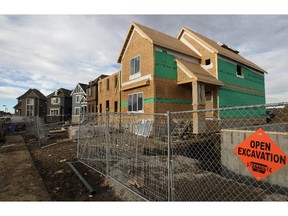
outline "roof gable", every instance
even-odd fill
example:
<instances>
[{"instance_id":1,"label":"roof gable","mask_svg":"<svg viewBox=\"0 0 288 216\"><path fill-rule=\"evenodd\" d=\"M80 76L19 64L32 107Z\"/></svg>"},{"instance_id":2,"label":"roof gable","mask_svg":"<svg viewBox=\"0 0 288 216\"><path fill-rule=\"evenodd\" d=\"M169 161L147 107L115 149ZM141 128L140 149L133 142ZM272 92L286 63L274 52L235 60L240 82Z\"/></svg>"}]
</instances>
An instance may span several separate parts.
<instances>
[{"instance_id":1,"label":"roof gable","mask_svg":"<svg viewBox=\"0 0 288 216\"><path fill-rule=\"evenodd\" d=\"M180 59L176 58L177 66L178 67L190 78L198 81L215 85L223 85L223 82L220 81L215 78L217 77L215 77L206 70L199 64L197 64Z\"/></svg>"},{"instance_id":2,"label":"roof gable","mask_svg":"<svg viewBox=\"0 0 288 216\"><path fill-rule=\"evenodd\" d=\"M178 39L153 29L133 22L133 24L131 25L120 53L118 59L117 63L121 63L123 57L131 39L135 31L142 37L148 40L152 43L161 47L165 48L194 57L195 58L200 59L201 57L192 50L188 48L185 44L178 40Z\"/></svg>"},{"instance_id":3,"label":"roof gable","mask_svg":"<svg viewBox=\"0 0 288 216\"><path fill-rule=\"evenodd\" d=\"M21 99L25 98L31 93L32 93L36 96L34 97L41 99L46 100L46 96L42 94L39 90L34 88L35 89L31 89L31 88L22 95L17 98L17 99Z\"/></svg>"},{"instance_id":4,"label":"roof gable","mask_svg":"<svg viewBox=\"0 0 288 216\"><path fill-rule=\"evenodd\" d=\"M108 76L108 75L101 74L101 75L92 81L89 81L89 83L86 88L93 87L91 86L97 85L98 81L99 80L100 80Z\"/></svg>"},{"instance_id":5,"label":"roof gable","mask_svg":"<svg viewBox=\"0 0 288 216\"><path fill-rule=\"evenodd\" d=\"M75 94L78 90L79 93L79 90L85 94L86 96L86 89L88 85L82 83L78 83L71 93L71 96L74 92Z\"/></svg>"},{"instance_id":6,"label":"roof gable","mask_svg":"<svg viewBox=\"0 0 288 216\"><path fill-rule=\"evenodd\" d=\"M55 90L59 93L56 95L55 96L55 91L51 93L46 97L48 98L52 98L50 97L56 96L60 97L61 96L71 98L71 92L73 91L63 88L59 88L61 89Z\"/></svg>"},{"instance_id":7,"label":"roof gable","mask_svg":"<svg viewBox=\"0 0 288 216\"><path fill-rule=\"evenodd\" d=\"M221 55L229 59L233 60L249 67L262 73L267 73L267 71L266 71L254 63L244 58L243 56L239 55L239 52L233 51L230 47L226 47L225 49L225 43L224 46L219 45L216 41L210 39L202 35L187 28L182 28L180 32L177 37L179 39L180 39L183 33L186 32L189 34L194 36L195 37L207 46L208 46L213 49L219 54L217 55Z\"/></svg>"}]
</instances>

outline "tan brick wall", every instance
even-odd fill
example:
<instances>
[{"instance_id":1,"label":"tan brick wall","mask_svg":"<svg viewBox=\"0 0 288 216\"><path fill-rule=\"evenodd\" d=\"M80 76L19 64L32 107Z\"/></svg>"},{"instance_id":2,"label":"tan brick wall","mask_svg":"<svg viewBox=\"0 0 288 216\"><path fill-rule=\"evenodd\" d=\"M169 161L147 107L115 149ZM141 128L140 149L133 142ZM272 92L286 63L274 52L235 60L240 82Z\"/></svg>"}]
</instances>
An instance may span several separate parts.
<instances>
[{"instance_id":1,"label":"tan brick wall","mask_svg":"<svg viewBox=\"0 0 288 216\"><path fill-rule=\"evenodd\" d=\"M192 100L192 85L191 83L179 85L177 85L177 81L175 80L171 80L163 78L159 78L155 77L156 95L157 98L166 98L175 99Z\"/></svg>"},{"instance_id":2,"label":"tan brick wall","mask_svg":"<svg viewBox=\"0 0 288 216\"><path fill-rule=\"evenodd\" d=\"M182 111L192 110L193 109L192 105L186 104L180 104L164 103L156 103L156 113L167 113L167 111L173 112Z\"/></svg>"},{"instance_id":3,"label":"tan brick wall","mask_svg":"<svg viewBox=\"0 0 288 216\"><path fill-rule=\"evenodd\" d=\"M117 101L117 112L121 111L120 110L120 73L118 72L115 73L105 78L98 81L98 87L99 85L98 94L98 112L100 112L100 104L102 104L102 113L106 111L106 101L109 101L109 112L114 112L115 110L114 102ZM118 81L115 89L115 77L118 76ZM107 80L109 80L109 91L107 88Z\"/></svg>"},{"instance_id":4,"label":"tan brick wall","mask_svg":"<svg viewBox=\"0 0 288 216\"><path fill-rule=\"evenodd\" d=\"M182 100L188 101L192 101L192 84L190 83L179 85L177 85L177 81L175 80L171 80L163 78L157 78L156 76L155 80L156 92L156 98L161 99ZM176 111L191 110L192 108L192 102L189 104L166 103L165 103L160 102L156 103L155 109L156 113L165 113L168 111L172 111L170 112Z\"/></svg>"},{"instance_id":5,"label":"tan brick wall","mask_svg":"<svg viewBox=\"0 0 288 216\"><path fill-rule=\"evenodd\" d=\"M217 71L217 55L216 53L212 53L206 49L194 40L186 35L183 36L183 38L187 41L194 47L202 54L202 59L201 64L205 65L205 61L206 59L210 59L212 64L213 64L213 68L207 70L216 77L218 76ZM189 34L188 31L187 33Z\"/></svg>"},{"instance_id":6,"label":"tan brick wall","mask_svg":"<svg viewBox=\"0 0 288 216\"><path fill-rule=\"evenodd\" d=\"M154 46L146 39L142 37L135 31L126 50L124 57L122 60L121 65L122 68L121 75L122 84L123 83L130 81L130 59L140 55L140 69L141 77L147 75L151 75L151 79L149 85L131 89L121 92L121 99L123 103L128 102L128 95L134 93L143 92L143 96L144 100L150 98L154 98L154 77L153 79L154 73ZM150 113L154 112L154 103L144 103L144 113ZM121 106L122 112L128 112L128 106Z\"/></svg>"}]
</instances>

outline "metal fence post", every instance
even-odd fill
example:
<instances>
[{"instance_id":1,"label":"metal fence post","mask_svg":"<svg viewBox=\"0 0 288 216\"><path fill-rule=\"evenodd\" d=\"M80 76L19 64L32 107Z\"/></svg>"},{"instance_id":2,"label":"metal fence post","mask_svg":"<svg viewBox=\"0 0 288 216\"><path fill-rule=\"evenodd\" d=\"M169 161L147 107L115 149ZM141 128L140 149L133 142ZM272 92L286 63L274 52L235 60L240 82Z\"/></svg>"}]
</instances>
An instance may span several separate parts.
<instances>
[{"instance_id":1,"label":"metal fence post","mask_svg":"<svg viewBox=\"0 0 288 216\"><path fill-rule=\"evenodd\" d=\"M171 112L167 111L167 134L168 152L168 201L173 201L173 177L172 160L172 153L171 136L170 119L170 113Z\"/></svg>"},{"instance_id":2,"label":"metal fence post","mask_svg":"<svg viewBox=\"0 0 288 216\"><path fill-rule=\"evenodd\" d=\"M78 129L78 133L77 148L77 159L79 159L79 155L80 143L80 135L81 121L81 112L80 110L79 122Z\"/></svg>"},{"instance_id":3,"label":"metal fence post","mask_svg":"<svg viewBox=\"0 0 288 216\"><path fill-rule=\"evenodd\" d=\"M39 143L39 147L41 147L41 140L40 127L40 123L39 116L37 116L35 117L36 121L35 123L38 139Z\"/></svg>"},{"instance_id":4,"label":"metal fence post","mask_svg":"<svg viewBox=\"0 0 288 216\"><path fill-rule=\"evenodd\" d=\"M108 177L109 173L109 111L110 110L106 109L106 130L105 128L106 132L105 134L106 142L106 174Z\"/></svg>"}]
</instances>

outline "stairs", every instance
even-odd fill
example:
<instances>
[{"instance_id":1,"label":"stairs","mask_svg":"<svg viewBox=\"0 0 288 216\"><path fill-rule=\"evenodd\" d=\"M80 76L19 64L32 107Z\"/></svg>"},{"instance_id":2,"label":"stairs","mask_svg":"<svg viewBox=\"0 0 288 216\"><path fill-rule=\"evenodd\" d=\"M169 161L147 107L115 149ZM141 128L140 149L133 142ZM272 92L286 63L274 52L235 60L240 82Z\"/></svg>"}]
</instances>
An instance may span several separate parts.
<instances>
[{"instance_id":1,"label":"stairs","mask_svg":"<svg viewBox=\"0 0 288 216\"><path fill-rule=\"evenodd\" d=\"M191 122L187 120L183 120L179 122L178 122L174 128L173 129L171 135L171 141L174 142L178 142L182 140L182 139L186 137L184 136L189 134L193 131L192 127Z\"/></svg>"}]
</instances>

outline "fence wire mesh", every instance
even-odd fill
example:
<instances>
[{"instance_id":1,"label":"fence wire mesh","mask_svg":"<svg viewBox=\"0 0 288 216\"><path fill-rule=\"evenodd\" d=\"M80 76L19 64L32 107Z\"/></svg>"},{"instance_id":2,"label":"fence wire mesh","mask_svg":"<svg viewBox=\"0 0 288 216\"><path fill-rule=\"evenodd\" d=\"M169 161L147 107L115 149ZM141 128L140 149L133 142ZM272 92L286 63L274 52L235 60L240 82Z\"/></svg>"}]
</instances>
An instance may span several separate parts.
<instances>
[{"instance_id":1,"label":"fence wire mesh","mask_svg":"<svg viewBox=\"0 0 288 216\"><path fill-rule=\"evenodd\" d=\"M26 134L35 136L39 143L39 147L42 147L46 145L52 144L57 141L57 139L65 137L68 137L67 133L67 129L63 128L66 126L63 122L58 122L46 124L46 123L43 117L36 116L32 116L31 118L30 116L26 123ZM54 131L55 133L52 132Z\"/></svg>"},{"instance_id":2,"label":"fence wire mesh","mask_svg":"<svg viewBox=\"0 0 288 216\"><path fill-rule=\"evenodd\" d=\"M245 165L236 154L233 149L259 128L263 129L287 156L288 150L288 103L275 104L193 111L177 112L162 114L109 113L88 115L82 116L79 128L78 155L79 160L117 181L147 200L156 201L268 201L274 200L283 201L288 201L288 168L285 166L262 180L256 181Z\"/></svg>"},{"instance_id":3,"label":"fence wire mesh","mask_svg":"<svg viewBox=\"0 0 288 216\"><path fill-rule=\"evenodd\" d=\"M93 167L100 172L109 176L149 200L167 200L167 195L168 187L167 183L168 179L167 156L167 144L162 135L167 134L166 125L166 116L162 115L111 113L106 114L92 115L87 115L83 118L80 127L78 152L78 156L80 160L88 165Z\"/></svg>"}]
</instances>

